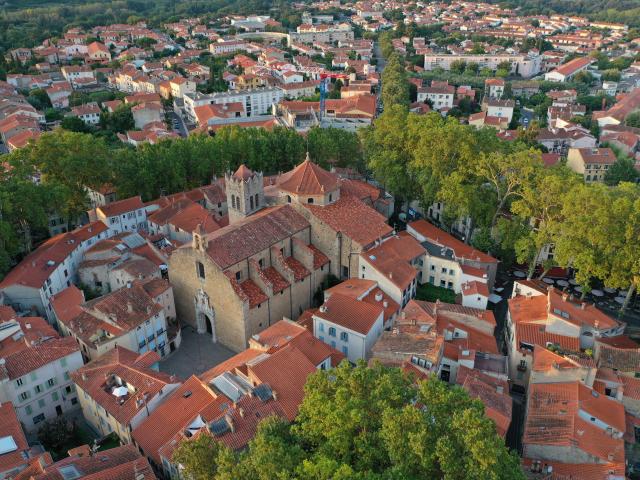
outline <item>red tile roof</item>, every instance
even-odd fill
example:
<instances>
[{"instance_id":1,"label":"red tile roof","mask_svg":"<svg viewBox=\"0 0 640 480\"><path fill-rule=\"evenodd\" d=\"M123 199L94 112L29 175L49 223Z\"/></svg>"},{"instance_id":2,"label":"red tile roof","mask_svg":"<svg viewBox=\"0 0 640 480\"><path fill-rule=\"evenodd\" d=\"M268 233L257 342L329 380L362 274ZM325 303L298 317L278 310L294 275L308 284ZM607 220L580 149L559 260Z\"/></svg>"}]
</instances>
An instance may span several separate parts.
<instances>
[{"instance_id":1,"label":"red tile roof","mask_svg":"<svg viewBox=\"0 0 640 480\"><path fill-rule=\"evenodd\" d=\"M97 210L101 211L106 217L111 217L129 212L135 210L145 208L140 196L136 196L129 198L114 202L107 205L97 207Z\"/></svg>"},{"instance_id":2,"label":"red tile roof","mask_svg":"<svg viewBox=\"0 0 640 480\"><path fill-rule=\"evenodd\" d=\"M261 251L271 247L275 243L290 237L294 234L309 227L309 223L288 204L276 207L265 209L247 218L220 229L207 236L208 243L207 252L211 259L220 269L225 269ZM192 248L188 246L181 248Z\"/></svg>"},{"instance_id":3,"label":"red tile roof","mask_svg":"<svg viewBox=\"0 0 640 480\"><path fill-rule=\"evenodd\" d=\"M33 345L24 343L26 347L6 357L4 366L9 379L14 380L27 374L50 363L73 354L79 351L79 346L73 338L69 337L62 338L52 338Z\"/></svg>"},{"instance_id":4,"label":"red tile roof","mask_svg":"<svg viewBox=\"0 0 640 480\"><path fill-rule=\"evenodd\" d=\"M358 244L363 247L371 245L377 240L387 237L394 230L387 223L387 219L382 215L355 197L349 196L341 196L335 203L324 206L303 204L313 215L336 232L341 232Z\"/></svg>"},{"instance_id":5,"label":"red tile roof","mask_svg":"<svg viewBox=\"0 0 640 480\"><path fill-rule=\"evenodd\" d=\"M370 332L378 318L382 316L384 312L382 306L359 301L344 295L333 293L318 311L315 315L320 318L361 334L366 335Z\"/></svg>"},{"instance_id":6,"label":"red tile roof","mask_svg":"<svg viewBox=\"0 0 640 480\"><path fill-rule=\"evenodd\" d=\"M323 169L315 163L311 162L307 155L307 159L291 171L282 175L279 179L278 185L279 189L299 195L312 195L325 194L333 191L337 189L339 185L339 180L337 176Z\"/></svg>"},{"instance_id":7,"label":"red tile roof","mask_svg":"<svg viewBox=\"0 0 640 480\"><path fill-rule=\"evenodd\" d=\"M152 359L148 356L142 358L135 353L118 346L71 374L72 378L77 386L87 394L117 421L126 428L135 415L137 415L147 402L152 401L160 391L168 385L179 383L178 379L165 373L161 373L151 369L150 365L160 360L159 355L153 351ZM117 397L112 394L113 388L121 385L114 380L117 378L126 383L129 392L126 396Z\"/></svg>"},{"instance_id":8,"label":"red tile roof","mask_svg":"<svg viewBox=\"0 0 640 480\"><path fill-rule=\"evenodd\" d=\"M457 258L486 263L498 263L497 259L468 245L430 223L422 219L413 222L408 225L411 229L415 230L418 234L426 238L433 243L450 248L453 250Z\"/></svg>"},{"instance_id":9,"label":"red tile roof","mask_svg":"<svg viewBox=\"0 0 640 480\"><path fill-rule=\"evenodd\" d=\"M242 164L236 171L233 175L234 178L245 181L251 178L255 175L253 171L252 171L244 164Z\"/></svg>"},{"instance_id":10,"label":"red tile roof","mask_svg":"<svg viewBox=\"0 0 640 480\"><path fill-rule=\"evenodd\" d=\"M12 437L17 447L15 451L8 452L0 455L0 473L8 472L11 470L20 468L27 465L27 460L24 453L29 450L28 443L13 405L10 401L0 404L0 436L3 437L7 436Z\"/></svg>"}]
</instances>

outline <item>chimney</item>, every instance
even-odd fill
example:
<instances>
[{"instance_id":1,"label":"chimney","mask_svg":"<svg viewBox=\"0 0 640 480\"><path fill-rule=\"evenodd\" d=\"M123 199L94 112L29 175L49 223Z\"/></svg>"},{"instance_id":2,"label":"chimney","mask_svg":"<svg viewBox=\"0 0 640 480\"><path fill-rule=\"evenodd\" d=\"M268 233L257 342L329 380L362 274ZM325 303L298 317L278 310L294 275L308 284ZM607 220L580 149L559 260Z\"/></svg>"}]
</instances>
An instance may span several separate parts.
<instances>
[{"instance_id":1,"label":"chimney","mask_svg":"<svg viewBox=\"0 0 640 480\"><path fill-rule=\"evenodd\" d=\"M565 301L566 302L569 297L570 296L566 293L563 293L562 296L563 301Z\"/></svg>"},{"instance_id":2,"label":"chimney","mask_svg":"<svg viewBox=\"0 0 640 480\"><path fill-rule=\"evenodd\" d=\"M132 313L133 311L133 306L131 302L129 301L127 301L127 311L128 313Z\"/></svg>"},{"instance_id":3,"label":"chimney","mask_svg":"<svg viewBox=\"0 0 640 480\"><path fill-rule=\"evenodd\" d=\"M238 411L241 418L244 418L244 410L243 408L239 408Z\"/></svg>"},{"instance_id":4,"label":"chimney","mask_svg":"<svg viewBox=\"0 0 640 480\"><path fill-rule=\"evenodd\" d=\"M85 374L84 371L81 375L82 380L85 381L87 380L86 372Z\"/></svg>"},{"instance_id":5,"label":"chimney","mask_svg":"<svg viewBox=\"0 0 640 480\"><path fill-rule=\"evenodd\" d=\"M383 297L382 293L379 293L379 292L375 294L375 301L378 302L382 301Z\"/></svg>"}]
</instances>

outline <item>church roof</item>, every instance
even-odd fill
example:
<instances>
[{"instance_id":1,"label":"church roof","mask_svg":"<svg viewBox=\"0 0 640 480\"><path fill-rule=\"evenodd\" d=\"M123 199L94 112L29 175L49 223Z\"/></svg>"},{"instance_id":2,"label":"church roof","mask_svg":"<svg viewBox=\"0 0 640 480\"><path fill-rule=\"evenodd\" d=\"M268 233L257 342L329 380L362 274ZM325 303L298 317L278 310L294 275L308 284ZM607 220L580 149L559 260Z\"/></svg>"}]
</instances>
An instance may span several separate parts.
<instances>
[{"instance_id":1,"label":"church roof","mask_svg":"<svg viewBox=\"0 0 640 480\"><path fill-rule=\"evenodd\" d=\"M278 185L281 190L287 191L296 194L302 194L315 195L333 191L338 188L338 178L334 175L312 162L307 153L307 159L291 171L283 175L280 180Z\"/></svg>"},{"instance_id":2,"label":"church roof","mask_svg":"<svg viewBox=\"0 0 640 480\"><path fill-rule=\"evenodd\" d=\"M234 178L239 180L243 180L245 181L254 176L254 172L248 168L245 164L242 164L236 171L233 175Z\"/></svg>"}]
</instances>

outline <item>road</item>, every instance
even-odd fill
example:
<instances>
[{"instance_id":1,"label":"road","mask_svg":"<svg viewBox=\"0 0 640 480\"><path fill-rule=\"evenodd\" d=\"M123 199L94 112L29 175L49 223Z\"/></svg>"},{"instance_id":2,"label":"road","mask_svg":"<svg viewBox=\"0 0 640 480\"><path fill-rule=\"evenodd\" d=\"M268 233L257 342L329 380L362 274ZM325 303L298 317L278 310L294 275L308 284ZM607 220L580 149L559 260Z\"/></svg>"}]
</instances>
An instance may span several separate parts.
<instances>
[{"instance_id":1,"label":"road","mask_svg":"<svg viewBox=\"0 0 640 480\"><path fill-rule=\"evenodd\" d=\"M178 132L182 137L188 137L188 131L184 122L182 118L174 112L170 110L169 117L171 124L173 130Z\"/></svg>"},{"instance_id":2,"label":"road","mask_svg":"<svg viewBox=\"0 0 640 480\"><path fill-rule=\"evenodd\" d=\"M377 61L376 68L377 72L382 73L386 65L386 61L381 51L378 41L374 41L373 50L374 57ZM377 96L377 113L379 114L382 112L383 108L381 100L382 80L380 79L378 87Z\"/></svg>"}]
</instances>

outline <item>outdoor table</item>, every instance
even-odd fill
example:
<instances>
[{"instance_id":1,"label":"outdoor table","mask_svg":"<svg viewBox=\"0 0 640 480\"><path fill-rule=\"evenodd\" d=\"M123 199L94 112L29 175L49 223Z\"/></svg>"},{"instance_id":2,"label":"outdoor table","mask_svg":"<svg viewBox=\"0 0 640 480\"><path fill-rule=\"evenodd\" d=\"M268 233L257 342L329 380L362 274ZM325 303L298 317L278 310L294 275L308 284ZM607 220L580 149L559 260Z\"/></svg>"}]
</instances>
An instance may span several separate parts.
<instances>
[{"instance_id":1,"label":"outdoor table","mask_svg":"<svg viewBox=\"0 0 640 480\"><path fill-rule=\"evenodd\" d=\"M607 287L606 287L603 289L605 293L611 294L616 293L616 289L611 288Z\"/></svg>"},{"instance_id":2,"label":"outdoor table","mask_svg":"<svg viewBox=\"0 0 640 480\"><path fill-rule=\"evenodd\" d=\"M600 290L596 289L595 289L591 291L591 294L597 297L601 297L604 296L604 292Z\"/></svg>"},{"instance_id":3,"label":"outdoor table","mask_svg":"<svg viewBox=\"0 0 640 480\"><path fill-rule=\"evenodd\" d=\"M625 297L616 297L614 300L618 303L622 305L623 303L624 305Z\"/></svg>"},{"instance_id":4,"label":"outdoor table","mask_svg":"<svg viewBox=\"0 0 640 480\"><path fill-rule=\"evenodd\" d=\"M577 286L574 288L577 292L582 293L582 289L583 291L582 287L578 286Z\"/></svg>"},{"instance_id":5,"label":"outdoor table","mask_svg":"<svg viewBox=\"0 0 640 480\"><path fill-rule=\"evenodd\" d=\"M546 277L542 279L543 282L550 285L554 284L554 280L549 278L546 278Z\"/></svg>"},{"instance_id":6,"label":"outdoor table","mask_svg":"<svg viewBox=\"0 0 640 480\"><path fill-rule=\"evenodd\" d=\"M570 284L565 280L562 280L562 279L556 282L558 286L562 287L566 287Z\"/></svg>"},{"instance_id":7,"label":"outdoor table","mask_svg":"<svg viewBox=\"0 0 640 480\"><path fill-rule=\"evenodd\" d=\"M569 281L569 285L570 284L574 286L579 284L578 283L575 279L570 279Z\"/></svg>"},{"instance_id":8,"label":"outdoor table","mask_svg":"<svg viewBox=\"0 0 640 480\"><path fill-rule=\"evenodd\" d=\"M515 277L520 278L526 278L526 274L524 272L520 271L515 271L514 274Z\"/></svg>"}]
</instances>

